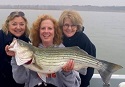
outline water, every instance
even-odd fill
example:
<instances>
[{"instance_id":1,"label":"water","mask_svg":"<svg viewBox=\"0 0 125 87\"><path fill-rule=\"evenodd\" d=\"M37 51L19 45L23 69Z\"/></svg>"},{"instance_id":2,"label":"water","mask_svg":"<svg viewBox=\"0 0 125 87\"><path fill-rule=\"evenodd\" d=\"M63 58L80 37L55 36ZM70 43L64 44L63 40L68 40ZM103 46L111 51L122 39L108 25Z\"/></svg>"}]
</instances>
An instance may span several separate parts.
<instances>
[{"instance_id":1,"label":"water","mask_svg":"<svg viewBox=\"0 0 125 87\"><path fill-rule=\"evenodd\" d=\"M83 11L79 11L79 12L82 17L84 21L85 31L84 31L88 36L93 43L95 44L97 51L97 58L100 59L106 60L112 62L122 65L124 68L114 73L117 74L125 74L125 40L125 13L115 12L101 12ZM62 11L56 10L28 10L24 9L21 11L24 11L29 22L29 26L30 28L34 20L36 20L37 17L42 14L50 14L56 18L58 20L59 17ZM1 14L0 19L0 28L4 22L6 18L9 14L11 11L15 11L15 9L0 9ZM96 70L95 73L97 73Z\"/></svg>"}]
</instances>

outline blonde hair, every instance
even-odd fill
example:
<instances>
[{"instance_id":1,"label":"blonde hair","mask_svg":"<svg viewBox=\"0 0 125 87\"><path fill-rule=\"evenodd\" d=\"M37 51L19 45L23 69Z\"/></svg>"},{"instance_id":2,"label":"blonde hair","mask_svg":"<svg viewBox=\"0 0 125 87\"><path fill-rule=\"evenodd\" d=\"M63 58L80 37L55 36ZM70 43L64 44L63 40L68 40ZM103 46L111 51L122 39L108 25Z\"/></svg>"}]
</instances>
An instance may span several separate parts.
<instances>
[{"instance_id":1,"label":"blonde hair","mask_svg":"<svg viewBox=\"0 0 125 87\"><path fill-rule=\"evenodd\" d=\"M55 20L57 19L55 19L49 15L41 15L43 16L39 16L37 20L33 23L31 30L31 32L30 37L33 45L37 47L38 47L39 44L42 43L41 39L40 38L39 31L41 22L45 20L49 20L48 19L52 21L54 25L54 34L55 32L54 36L55 35L53 40L53 44L56 45L58 45L62 43L62 33L60 27L59 29L59 25L57 21Z\"/></svg>"},{"instance_id":2,"label":"blonde hair","mask_svg":"<svg viewBox=\"0 0 125 87\"><path fill-rule=\"evenodd\" d=\"M9 30L9 22L11 21L16 17L22 17L24 20L26 24L25 29L26 27L25 33L26 37L27 35L28 37L30 32L28 26L28 22L24 15L25 15L23 12L19 11L13 11L15 12L11 12L10 14L7 18L5 22L2 27L2 30L6 33L4 34L8 34ZM23 15L21 14L19 13L23 13Z\"/></svg>"},{"instance_id":3,"label":"blonde hair","mask_svg":"<svg viewBox=\"0 0 125 87\"><path fill-rule=\"evenodd\" d=\"M63 23L64 25L64 20L67 18L69 18L74 25L77 25L77 31L82 31L83 21L79 13L74 10L64 10L61 15L59 19L59 25L62 31Z\"/></svg>"}]
</instances>

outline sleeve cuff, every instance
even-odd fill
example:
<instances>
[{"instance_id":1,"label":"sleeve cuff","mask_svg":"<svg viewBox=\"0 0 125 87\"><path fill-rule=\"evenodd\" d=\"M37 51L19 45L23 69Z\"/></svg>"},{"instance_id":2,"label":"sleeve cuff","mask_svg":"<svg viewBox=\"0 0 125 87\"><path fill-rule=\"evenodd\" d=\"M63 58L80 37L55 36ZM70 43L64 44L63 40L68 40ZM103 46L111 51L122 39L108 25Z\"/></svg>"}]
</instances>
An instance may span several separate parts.
<instances>
[{"instance_id":1,"label":"sleeve cuff","mask_svg":"<svg viewBox=\"0 0 125 87\"><path fill-rule=\"evenodd\" d=\"M72 74L72 71L68 72L66 72L62 70L61 72L62 72L64 76L68 76L68 75Z\"/></svg>"}]
</instances>

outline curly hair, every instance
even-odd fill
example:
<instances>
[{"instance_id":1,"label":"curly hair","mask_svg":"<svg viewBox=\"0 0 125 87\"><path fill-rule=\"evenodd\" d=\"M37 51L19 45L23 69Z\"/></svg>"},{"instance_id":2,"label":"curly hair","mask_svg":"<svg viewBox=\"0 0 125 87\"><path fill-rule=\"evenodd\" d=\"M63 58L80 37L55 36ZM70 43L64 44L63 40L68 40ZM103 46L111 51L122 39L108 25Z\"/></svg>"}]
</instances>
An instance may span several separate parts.
<instances>
[{"instance_id":1,"label":"curly hair","mask_svg":"<svg viewBox=\"0 0 125 87\"><path fill-rule=\"evenodd\" d=\"M55 20L52 16L44 14L45 15L38 16L38 19L35 21L34 21L30 30L31 30L30 33L31 31L30 38L31 40L33 45L37 47L38 47L39 44L42 43L42 39L41 41L39 33L40 29L40 24L43 22L41 21L47 20L48 20L48 19L52 21L54 25L54 34L55 32L54 36L55 35L53 39L53 43L54 45L58 45L62 43L62 33L60 27L59 29L59 25L56 19Z\"/></svg>"},{"instance_id":2,"label":"curly hair","mask_svg":"<svg viewBox=\"0 0 125 87\"><path fill-rule=\"evenodd\" d=\"M2 25L2 30L5 32L5 34L8 34L9 31L9 22L12 21L15 17L22 17L24 20L26 24L25 28L26 28L25 33L26 36L29 36L30 32L28 27L28 22L27 19L25 18L25 14L22 11L14 11L10 13L10 15L7 18L4 24ZM23 13L21 14L21 13ZM23 15L22 14L23 14Z\"/></svg>"}]
</instances>

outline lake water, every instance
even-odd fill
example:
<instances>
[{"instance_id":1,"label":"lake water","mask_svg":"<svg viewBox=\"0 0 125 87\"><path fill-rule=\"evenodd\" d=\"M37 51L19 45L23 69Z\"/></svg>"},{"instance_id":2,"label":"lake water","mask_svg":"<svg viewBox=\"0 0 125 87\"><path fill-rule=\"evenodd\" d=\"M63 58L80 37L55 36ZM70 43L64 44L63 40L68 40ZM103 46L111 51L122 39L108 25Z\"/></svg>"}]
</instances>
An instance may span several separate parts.
<instances>
[{"instance_id":1,"label":"lake water","mask_svg":"<svg viewBox=\"0 0 125 87\"><path fill-rule=\"evenodd\" d=\"M97 58L100 59L106 60L112 62L122 65L124 68L114 73L117 74L125 74L125 13L115 12L101 12L83 11L78 11L82 17L84 21L85 31L84 31L90 39L95 45L97 50ZM37 17L42 14L50 14L56 18L58 20L59 17L62 11L58 10L27 10L22 9L22 11L24 11L29 22L29 27ZM2 27L2 25L7 17L11 11L15 11L15 9L0 9L0 27ZM97 73L96 71L95 69L95 73Z\"/></svg>"}]
</instances>

